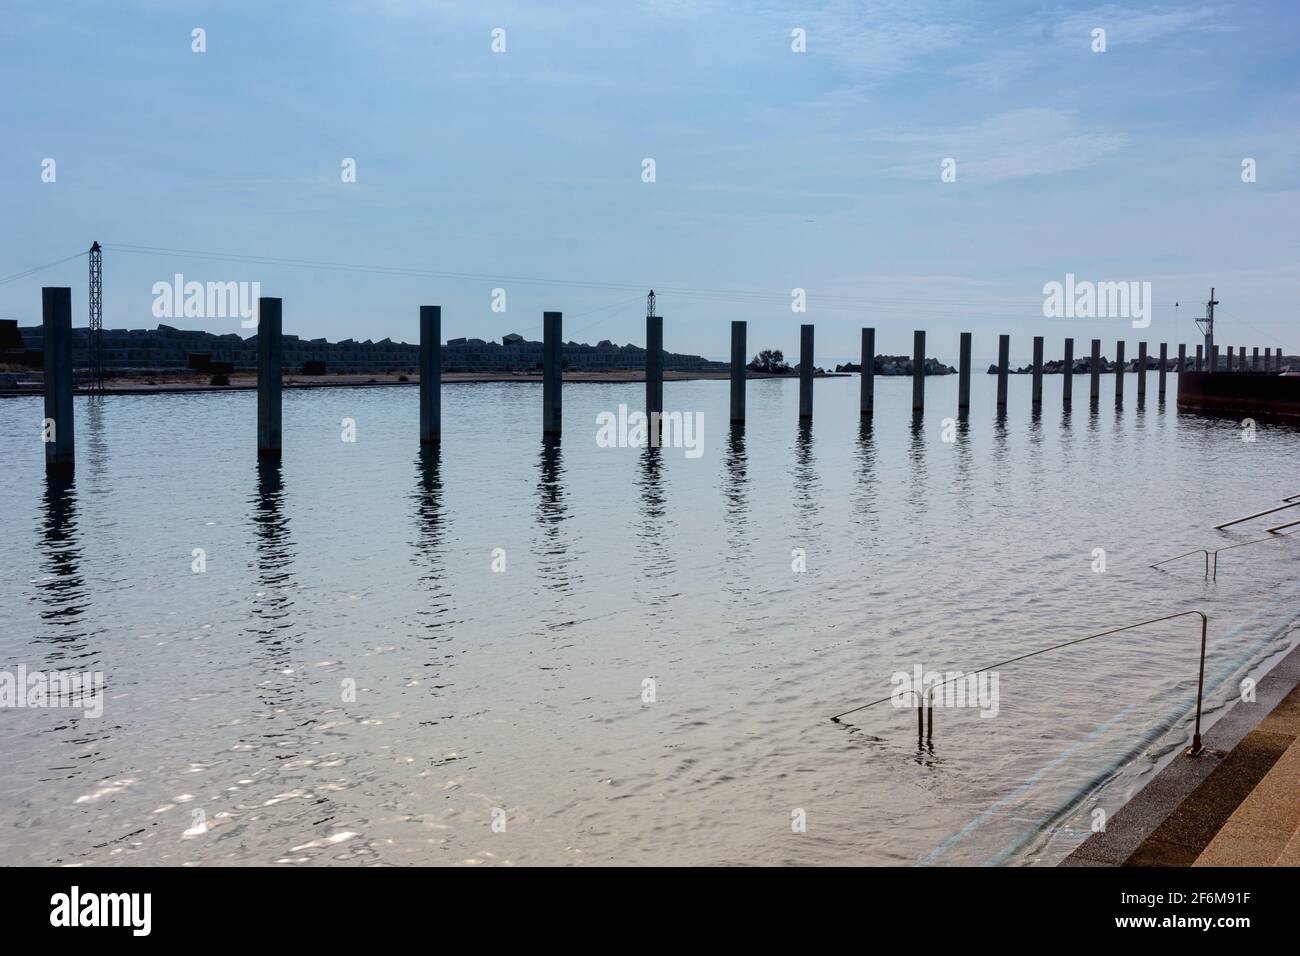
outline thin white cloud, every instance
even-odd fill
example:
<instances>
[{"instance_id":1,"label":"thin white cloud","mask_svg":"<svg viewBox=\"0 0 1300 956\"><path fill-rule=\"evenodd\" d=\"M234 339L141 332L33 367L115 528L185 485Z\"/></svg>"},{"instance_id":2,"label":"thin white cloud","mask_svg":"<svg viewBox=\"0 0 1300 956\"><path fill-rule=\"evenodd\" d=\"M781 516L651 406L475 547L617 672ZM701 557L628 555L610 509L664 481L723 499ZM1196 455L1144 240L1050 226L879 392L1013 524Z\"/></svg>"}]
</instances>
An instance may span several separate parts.
<instances>
[{"instance_id":1,"label":"thin white cloud","mask_svg":"<svg viewBox=\"0 0 1300 956\"><path fill-rule=\"evenodd\" d=\"M1056 39L1063 43L1077 43L1086 48L1094 28L1105 28L1108 48L1112 45L1131 45L1147 43L1189 29L1222 29L1222 25L1217 22L1218 8L1209 6L1140 10L1125 9L1112 4L1071 15L1056 25L1053 32Z\"/></svg>"},{"instance_id":2,"label":"thin white cloud","mask_svg":"<svg viewBox=\"0 0 1300 956\"><path fill-rule=\"evenodd\" d=\"M721 6L719 0L640 0L640 6L644 12L653 15L675 19L698 19L719 10Z\"/></svg>"},{"instance_id":3,"label":"thin white cloud","mask_svg":"<svg viewBox=\"0 0 1300 956\"><path fill-rule=\"evenodd\" d=\"M1053 18L1027 22L1005 34L998 44L970 44L974 58L950 67L946 75L975 84L984 89L998 89L1023 78L1025 74L1060 62L1062 56L1072 51L1081 56L1091 53L1093 29L1100 28L1106 30L1107 48L1116 50L1157 41L1168 41L1190 33L1219 32L1229 29L1218 6L1208 5L1180 8L1123 9L1113 5L1108 5L1071 14L1062 20Z\"/></svg>"},{"instance_id":4,"label":"thin white cloud","mask_svg":"<svg viewBox=\"0 0 1300 956\"><path fill-rule=\"evenodd\" d=\"M1057 174L1090 166L1121 147L1125 141L1122 133L1088 127L1072 112L1043 108L1027 108L1004 112L972 125L939 130L900 130L881 133L878 138L886 143L902 147L907 156L888 171L906 177L939 179L941 160L950 157L956 160L958 183L989 183L1024 177Z\"/></svg>"},{"instance_id":5,"label":"thin white cloud","mask_svg":"<svg viewBox=\"0 0 1300 956\"><path fill-rule=\"evenodd\" d=\"M984 89L997 89L1003 87L1043 62L1045 56L1042 51L1016 47L999 51L980 59L954 66L947 71L947 75L962 81L972 83Z\"/></svg>"},{"instance_id":6,"label":"thin white cloud","mask_svg":"<svg viewBox=\"0 0 1300 956\"><path fill-rule=\"evenodd\" d=\"M787 24L787 30L799 26L806 30L809 55L829 55L848 70L871 77L880 77L905 71L920 59L959 46L968 36L968 26L950 18L940 6L920 0L829 0L821 4L802 9L767 10L767 17Z\"/></svg>"}]
</instances>

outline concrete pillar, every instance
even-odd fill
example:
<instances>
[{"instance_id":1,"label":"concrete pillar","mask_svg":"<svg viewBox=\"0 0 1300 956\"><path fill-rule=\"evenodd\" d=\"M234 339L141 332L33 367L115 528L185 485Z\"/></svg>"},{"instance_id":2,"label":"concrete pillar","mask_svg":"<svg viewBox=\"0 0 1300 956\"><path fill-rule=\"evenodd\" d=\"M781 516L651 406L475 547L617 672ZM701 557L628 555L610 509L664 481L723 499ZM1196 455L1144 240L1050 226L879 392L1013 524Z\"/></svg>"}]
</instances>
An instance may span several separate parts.
<instances>
[{"instance_id":1,"label":"concrete pillar","mask_svg":"<svg viewBox=\"0 0 1300 956\"><path fill-rule=\"evenodd\" d=\"M1204 365L1203 344L1198 344L1196 347L1196 353L1194 370L1197 372L1203 371Z\"/></svg>"},{"instance_id":2,"label":"concrete pillar","mask_svg":"<svg viewBox=\"0 0 1300 956\"><path fill-rule=\"evenodd\" d=\"M799 405L799 418L811 418L813 411L813 379L814 325L804 323L801 327L800 346Z\"/></svg>"},{"instance_id":3,"label":"concrete pillar","mask_svg":"<svg viewBox=\"0 0 1300 956\"><path fill-rule=\"evenodd\" d=\"M282 349L282 300L277 297L261 297L258 301L259 316L257 330L258 373L257 380L258 415L258 456L276 457L280 455L282 442L282 405L281 401Z\"/></svg>"},{"instance_id":4,"label":"concrete pillar","mask_svg":"<svg viewBox=\"0 0 1300 956\"><path fill-rule=\"evenodd\" d=\"M441 306L420 306L420 363L419 370L420 392L420 439L422 443L431 443L440 441L441 421L440 387L441 383Z\"/></svg>"},{"instance_id":5,"label":"concrete pillar","mask_svg":"<svg viewBox=\"0 0 1300 956\"><path fill-rule=\"evenodd\" d=\"M1168 348L1167 343L1161 342L1159 350L1158 396L1158 401L1163 401L1166 396L1166 382L1168 358Z\"/></svg>"},{"instance_id":6,"label":"concrete pillar","mask_svg":"<svg viewBox=\"0 0 1300 956\"><path fill-rule=\"evenodd\" d=\"M1180 343L1178 349L1178 360L1176 370L1180 373L1187 370L1186 345L1185 343Z\"/></svg>"},{"instance_id":7,"label":"concrete pillar","mask_svg":"<svg viewBox=\"0 0 1300 956\"><path fill-rule=\"evenodd\" d=\"M646 316L646 410L647 418L653 421L649 416L663 412L663 321L661 316Z\"/></svg>"},{"instance_id":8,"label":"concrete pillar","mask_svg":"<svg viewBox=\"0 0 1300 956\"><path fill-rule=\"evenodd\" d=\"M873 415L874 401L874 357L875 353L874 336L874 328L862 328L861 333L861 363L862 367L860 385L860 416L869 417Z\"/></svg>"},{"instance_id":9,"label":"concrete pillar","mask_svg":"<svg viewBox=\"0 0 1300 956\"><path fill-rule=\"evenodd\" d=\"M1101 340L1093 339L1091 343L1090 378L1090 399L1094 402L1099 400L1101 360Z\"/></svg>"},{"instance_id":10,"label":"concrete pillar","mask_svg":"<svg viewBox=\"0 0 1300 956\"><path fill-rule=\"evenodd\" d=\"M1115 366L1115 395L1117 401L1122 401L1124 389L1125 342L1120 339L1117 343Z\"/></svg>"},{"instance_id":11,"label":"concrete pillar","mask_svg":"<svg viewBox=\"0 0 1300 956\"><path fill-rule=\"evenodd\" d=\"M561 435L562 417L562 312L544 312L543 375L543 434L557 436Z\"/></svg>"},{"instance_id":12,"label":"concrete pillar","mask_svg":"<svg viewBox=\"0 0 1300 956\"><path fill-rule=\"evenodd\" d=\"M1234 347L1228 345L1226 353L1225 370L1226 371L1230 372L1234 370Z\"/></svg>"},{"instance_id":13,"label":"concrete pillar","mask_svg":"<svg viewBox=\"0 0 1300 956\"><path fill-rule=\"evenodd\" d=\"M1009 335L999 335L998 377L997 384L997 407L1002 410L1007 404L1007 387L1010 339Z\"/></svg>"},{"instance_id":14,"label":"concrete pillar","mask_svg":"<svg viewBox=\"0 0 1300 956\"><path fill-rule=\"evenodd\" d=\"M1219 366L1219 345L1213 345L1209 359L1209 371L1212 373L1217 373Z\"/></svg>"},{"instance_id":15,"label":"concrete pillar","mask_svg":"<svg viewBox=\"0 0 1300 956\"><path fill-rule=\"evenodd\" d=\"M1246 362L1246 347L1242 346L1238 348L1234 370L1241 372L1248 370Z\"/></svg>"},{"instance_id":16,"label":"concrete pillar","mask_svg":"<svg viewBox=\"0 0 1300 956\"><path fill-rule=\"evenodd\" d=\"M1033 341L1033 353L1031 403L1035 408L1042 405L1042 374L1044 340L1042 336L1034 336Z\"/></svg>"},{"instance_id":17,"label":"concrete pillar","mask_svg":"<svg viewBox=\"0 0 1300 956\"><path fill-rule=\"evenodd\" d=\"M960 336L959 363L959 409L968 409L970 404L971 360L972 332L963 332Z\"/></svg>"},{"instance_id":18,"label":"concrete pillar","mask_svg":"<svg viewBox=\"0 0 1300 956\"><path fill-rule=\"evenodd\" d=\"M915 412L924 409L925 363L925 349L926 333L921 330L914 330L912 407Z\"/></svg>"},{"instance_id":19,"label":"concrete pillar","mask_svg":"<svg viewBox=\"0 0 1300 956\"><path fill-rule=\"evenodd\" d=\"M1272 370L1272 348L1266 348L1264 355L1264 371L1268 372Z\"/></svg>"},{"instance_id":20,"label":"concrete pillar","mask_svg":"<svg viewBox=\"0 0 1300 956\"><path fill-rule=\"evenodd\" d=\"M1138 346L1137 395L1139 402L1145 400L1146 389L1147 342L1140 341Z\"/></svg>"},{"instance_id":21,"label":"concrete pillar","mask_svg":"<svg viewBox=\"0 0 1300 956\"><path fill-rule=\"evenodd\" d=\"M72 472L75 465L72 350L71 339L71 287L42 287L42 331L44 410L43 433L46 471Z\"/></svg>"},{"instance_id":22,"label":"concrete pillar","mask_svg":"<svg viewBox=\"0 0 1300 956\"><path fill-rule=\"evenodd\" d=\"M1260 356L1258 347L1253 347L1251 360L1250 371L1255 372L1260 372Z\"/></svg>"},{"instance_id":23,"label":"concrete pillar","mask_svg":"<svg viewBox=\"0 0 1300 956\"><path fill-rule=\"evenodd\" d=\"M746 358L747 322L733 320L731 324L731 360L730 383L730 421L735 422L744 422L745 416Z\"/></svg>"},{"instance_id":24,"label":"concrete pillar","mask_svg":"<svg viewBox=\"0 0 1300 956\"><path fill-rule=\"evenodd\" d=\"M1064 346L1063 367L1063 386L1062 390L1063 402L1063 407L1070 407L1072 403L1073 369L1074 359L1074 338L1065 338Z\"/></svg>"}]
</instances>

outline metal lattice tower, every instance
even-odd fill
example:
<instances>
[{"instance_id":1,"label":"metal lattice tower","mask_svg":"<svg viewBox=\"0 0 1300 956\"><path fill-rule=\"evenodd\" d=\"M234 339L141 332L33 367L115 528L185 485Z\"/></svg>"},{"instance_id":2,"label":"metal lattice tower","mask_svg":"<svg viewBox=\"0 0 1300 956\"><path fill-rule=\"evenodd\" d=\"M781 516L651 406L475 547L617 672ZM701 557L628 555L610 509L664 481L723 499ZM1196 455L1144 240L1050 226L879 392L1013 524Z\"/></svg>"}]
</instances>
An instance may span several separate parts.
<instances>
[{"instance_id":1,"label":"metal lattice tower","mask_svg":"<svg viewBox=\"0 0 1300 956\"><path fill-rule=\"evenodd\" d=\"M1196 324L1204 336L1204 349L1207 363L1213 349L1214 339L1214 307L1220 303L1214 297L1215 288L1212 288L1210 298L1206 305L1206 315L1196 320Z\"/></svg>"},{"instance_id":2,"label":"metal lattice tower","mask_svg":"<svg viewBox=\"0 0 1300 956\"><path fill-rule=\"evenodd\" d=\"M102 248L96 240L89 249L89 327L87 345L87 354L91 392L104 392L104 363L102 337Z\"/></svg>"},{"instance_id":3,"label":"metal lattice tower","mask_svg":"<svg viewBox=\"0 0 1300 956\"><path fill-rule=\"evenodd\" d=\"M655 317L656 297L652 288L647 297L647 317Z\"/></svg>"}]
</instances>

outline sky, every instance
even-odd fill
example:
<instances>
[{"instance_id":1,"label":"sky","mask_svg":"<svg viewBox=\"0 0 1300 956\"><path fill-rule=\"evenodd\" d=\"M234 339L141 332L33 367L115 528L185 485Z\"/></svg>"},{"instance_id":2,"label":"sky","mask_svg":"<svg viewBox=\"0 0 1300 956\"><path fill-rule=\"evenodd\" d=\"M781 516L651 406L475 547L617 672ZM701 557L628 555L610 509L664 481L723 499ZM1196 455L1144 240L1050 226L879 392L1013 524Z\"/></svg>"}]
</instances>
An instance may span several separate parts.
<instances>
[{"instance_id":1,"label":"sky","mask_svg":"<svg viewBox=\"0 0 1300 956\"><path fill-rule=\"evenodd\" d=\"M999 332L1012 335L1012 362L1028 362L1032 336L1045 335L1050 358L1065 336L1109 342L1191 343L1213 285L1221 343L1300 350L1300 3L1276 2L1109 5L903 0L782 3L693 1L511 3L360 0L340 2L4 2L0 69L0 317L39 325L41 285L71 285L76 326L87 323L85 257L13 281L6 278L104 244L104 325L114 328L184 327L245 334L236 318L156 319L155 282L260 282L262 294L283 298L284 331L307 337L418 340L418 305L441 304L444 337L540 336L543 310L563 311L566 339L644 343L645 291L656 288L667 350L727 358L730 320L748 320L748 346L797 352L800 323L815 324L818 365L857 357L861 326L875 326L878 353L910 353L913 329L928 330L928 353L955 365L959 332L972 331L976 361L992 361ZM1092 282L1151 282L1151 327L1137 330L1127 318L1045 318L1044 285L1070 275ZM493 289L503 289L505 312L493 312ZM1243 182L1243 161L1254 160L1254 182Z\"/></svg>"}]
</instances>

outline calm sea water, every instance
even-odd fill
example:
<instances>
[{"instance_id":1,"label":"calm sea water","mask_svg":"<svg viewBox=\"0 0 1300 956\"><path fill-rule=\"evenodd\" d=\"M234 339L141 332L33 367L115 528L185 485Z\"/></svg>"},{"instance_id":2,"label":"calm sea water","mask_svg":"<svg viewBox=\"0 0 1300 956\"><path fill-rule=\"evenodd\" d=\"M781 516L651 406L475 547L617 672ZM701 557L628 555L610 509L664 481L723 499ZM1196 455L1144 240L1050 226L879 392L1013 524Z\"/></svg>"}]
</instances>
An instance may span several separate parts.
<instances>
[{"instance_id":1,"label":"calm sea water","mask_svg":"<svg viewBox=\"0 0 1300 956\"><path fill-rule=\"evenodd\" d=\"M1158 572L1147 565L1183 551L1260 537L1260 524L1215 533L1212 525L1300 493L1300 432L1264 423L1247 443L1239 421L1188 416L1150 396L1139 408L1132 374L1120 410L1108 375L1095 411L1078 376L1073 414L1060 411L1060 376L1047 378L1042 415L1030 414L1028 377L1013 378L1007 417L994 416L994 378L977 376L971 416L944 442L943 419L956 409L956 376L927 383L928 413L913 425L909 380L878 379L875 424L860 426L856 377L817 382L815 423L800 428L794 380L750 382L748 430L730 434L726 382L666 383L666 408L704 412L704 454L596 447L596 414L642 403L643 385L566 385L564 443L540 442L540 385L447 385L441 451L420 451L415 388L286 391L282 464L257 465L254 393L76 399L78 472L70 483L44 477L38 399L0 399L2 490L0 669L103 671L106 687L102 718L60 708L0 710L0 861L9 864L244 864L1055 863L1086 835L1095 808L1112 811L1189 737L1200 626L1187 617L1000 669L998 715L941 707L932 747L917 747L914 711L883 704L833 724L828 716L890 692L895 671L970 669L1074 637L1196 607L1210 614L1209 714L1299 637L1295 539L1226 551L1212 583L1195 556ZM342 419L356 420L356 443L341 441Z\"/></svg>"}]
</instances>

